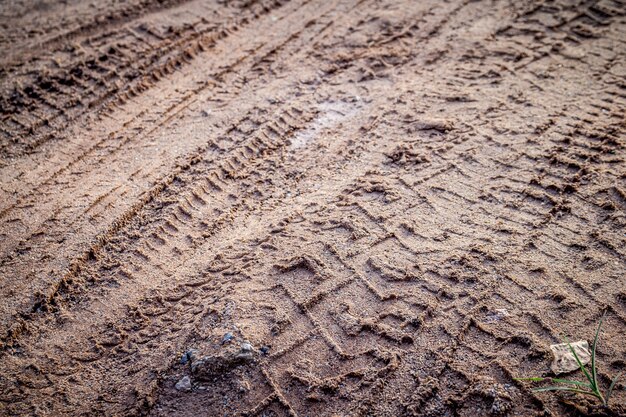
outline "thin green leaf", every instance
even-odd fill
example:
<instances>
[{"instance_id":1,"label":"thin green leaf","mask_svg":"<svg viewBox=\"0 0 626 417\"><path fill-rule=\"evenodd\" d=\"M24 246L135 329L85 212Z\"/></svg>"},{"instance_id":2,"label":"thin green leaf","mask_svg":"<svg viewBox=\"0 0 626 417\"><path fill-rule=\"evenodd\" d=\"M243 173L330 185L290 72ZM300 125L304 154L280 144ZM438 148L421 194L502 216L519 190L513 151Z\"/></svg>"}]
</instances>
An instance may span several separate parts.
<instances>
[{"instance_id":1,"label":"thin green leaf","mask_svg":"<svg viewBox=\"0 0 626 417\"><path fill-rule=\"evenodd\" d=\"M592 387L594 387L595 386L594 381L591 376L586 369L579 358L575 350L572 346L566 336L565 340L569 348L573 355L581 370L589 381Z\"/></svg>"},{"instance_id":2,"label":"thin green leaf","mask_svg":"<svg viewBox=\"0 0 626 417\"><path fill-rule=\"evenodd\" d=\"M549 387L536 388L531 391L537 392L554 391L565 391L572 392L580 394L589 395L596 397L598 396L594 393L594 392L576 389L576 388L567 387L555 386L551 386Z\"/></svg>"},{"instance_id":3,"label":"thin green leaf","mask_svg":"<svg viewBox=\"0 0 626 417\"><path fill-rule=\"evenodd\" d=\"M596 348L599 335L602 324L604 319L606 315L606 309L600 320L598 324L598 325L592 346L591 363L592 372L593 380L593 385L597 386L597 373L595 361L596 353Z\"/></svg>"},{"instance_id":4,"label":"thin green leaf","mask_svg":"<svg viewBox=\"0 0 626 417\"><path fill-rule=\"evenodd\" d=\"M591 389L592 387L588 384L583 382L570 380L563 379L557 378L551 378L552 381L555 382L563 383L568 384L580 386Z\"/></svg>"},{"instance_id":5,"label":"thin green leaf","mask_svg":"<svg viewBox=\"0 0 626 417\"><path fill-rule=\"evenodd\" d=\"M617 375L616 376L612 381L607 392L606 396L605 405L608 405L609 400L613 390L618 380L621 376L622 375L621 373Z\"/></svg>"},{"instance_id":6,"label":"thin green leaf","mask_svg":"<svg viewBox=\"0 0 626 417\"><path fill-rule=\"evenodd\" d=\"M525 381L540 382L545 380L548 378L538 377L529 377L527 378L513 378L514 380L521 381Z\"/></svg>"}]
</instances>

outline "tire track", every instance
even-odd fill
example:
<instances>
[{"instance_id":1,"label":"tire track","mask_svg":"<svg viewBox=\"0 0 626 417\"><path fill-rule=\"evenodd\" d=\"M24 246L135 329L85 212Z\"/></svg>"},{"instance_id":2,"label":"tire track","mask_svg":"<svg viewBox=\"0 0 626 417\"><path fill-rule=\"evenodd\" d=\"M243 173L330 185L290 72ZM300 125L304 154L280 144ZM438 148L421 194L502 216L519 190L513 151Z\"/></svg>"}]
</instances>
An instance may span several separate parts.
<instances>
[{"instance_id":1,"label":"tire track","mask_svg":"<svg viewBox=\"0 0 626 417\"><path fill-rule=\"evenodd\" d=\"M624 314L623 214L624 98L607 87L620 64L610 49L624 48L621 13L594 23L594 37L570 39L572 22L583 22L610 2L555 2L549 10L543 3L513 4L456 1L445 4L352 1L287 3L218 42L188 65L109 114L116 119L138 101L143 107L110 139L39 188L45 193L63 189L58 208L41 201L48 196L23 201L4 216L7 224L14 214L53 211L61 221L24 234L31 242L72 229L76 239L42 244L46 268L62 261L73 265L23 317L22 328L10 329L0 361L0 408L14 414L285 415L568 415L573 411L556 398L533 392L515 377L546 374L550 344L560 340L565 329L573 339L588 338L604 307L610 312L602 334L601 379L622 370ZM252 361L231 362L226 355L246 339L254 348ZM14 253L26 268L5 261L3 274L31 268L30 254L17 244ZM157 120L149 107L163 92L176 93ZM92 178L105 165L115 180L104 187ZM191 376L192 390L182 393L173 386L185 375ZM192 347L199 353L182 364L180 357ZM573 45L588 54L572 58ZM3 230L11 239L19 224ZM157 148L163 155L147 168ZM616 391L617 411L624 392ZM142 182L129 190L130 179Z\"/></svg>"},{"instance_id":2,"label":"tire track","mask_svg":"<svg viewBox=\"0 0 626 417\"><path fill-rule=\"evenodd\" d=\"M64 289L67 284L72 282L75 276L80 270L80 266L94 257L108 240L126 227L130 221L142 211L144 207L167 188L185 171L202 159L204 154L214 147L226 152L233 152L230 148L220 149L226 143L218 145L211 141L189 155L175 167L173 172L157 182L148 192L141 194L139 200L124 209L120 216L108 225L104 224L104 229L95 240L98 243L92 244L87 243L89 249L82 251L78 248L73 250L82 253L74 260L68 259L54 269L58 271L59 278L55 278L54 274L45 274L30 281L29 285L40 283L44 284L36 290L32 308L28 306L31 302L26 302L25 310L21 315L27 320L29 315L39 311L47 305L54 297L57 292ZM246 146L244 151L240 152L240 158L246 158L259 151L255 147L274 147L270 144L279 134L284 134L285 130L275 125L266 134L265 139L259 137L257 145ZM24 320L17 326L14 321L6 321L13 323L11 327L7 327L7 340L12 340L24 327ZM4 267L6 271L29 268L28 264L16 264L12 261L5 261ZM228 173L240 162L237 158L229 167L223 167L221 175L232 175ZM39 226L34 224L32 238L41 238L41 234L37 231ZM79 230L80 226L74 226L72 221L66 221L62 227L74 227ZM84 222L83 215L79 213L75 221ZM28 240L19 242L22 248L28 244ZM234 140L227 136L220 139L230 142ZM264 58L253 59L252 66ZM99 201L101 194L97 195L94 191L92 195ZM237 125L226 130L237 130ZM223 70L222 74L227 74L231 70ZM92 209L94 204L90 204L87 209ZM269 50L276 50L270 44ZM197 90L194 94L201 92L203 88ZM19 237L18 233L13 233L14 237ZM106 155L115 156L111 152ZM67 187L62 182L60 186ZM79 241L79 245L86 245ZM84 186L79 190L83 192ZM8 271L7 276L12 275ZM45 258L40 261L45 262Z\"/></svg>"},{"instance_id":3,"label":"tire track","mask_svg":"<svg viewBox=\"0 0 626 417\"><path fill-rule=\"evenodd\" d=\"M108 103L122 103L151 87L157 81L191 61L198 53L258 15L259 7L264 14L282 4L274 1L267 6L254 2L243 9L231 8L226 16L212 17L213 22L204 17L216 14L216 8L209 8L201 13L178 11L168 23L159 29L159 35L145 23L134 22L132 27L124 27L97 37L88 37L80 43L80 47L65 63L33 75L31 80L22 80L20 90L9 89L2 99L4 144L2 151L5 157L36 150L41 144L58 136L58 132L86 111L93 112ZM24 142L21 149L6 148L13 142L6 139L19 138Z\"/></svg>"}]
</instances>

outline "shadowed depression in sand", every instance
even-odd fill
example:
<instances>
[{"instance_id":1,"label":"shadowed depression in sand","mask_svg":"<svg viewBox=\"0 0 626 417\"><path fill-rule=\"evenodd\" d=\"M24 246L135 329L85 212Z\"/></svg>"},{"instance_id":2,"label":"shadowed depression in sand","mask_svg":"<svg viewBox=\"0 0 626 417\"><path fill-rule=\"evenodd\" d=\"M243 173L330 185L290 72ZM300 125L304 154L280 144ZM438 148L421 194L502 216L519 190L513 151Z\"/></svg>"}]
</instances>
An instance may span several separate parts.
<instances>
[{"instance_id":1,"label":"shadowed depression in sand","mask_svg":"<svg viewBox=\"0 0 626 417\"><path fill-rule=\"evenodd\" d=\"M598 378L604 387L626 367L626 5L623 0L424 0L156 0L100 1L16 0L0 5L0 416L532 416L625 415L625 382L616 384L612 412L593 408L594 398L532 391L533 385L513 378L551 375L552 346L564 338L592 341L599 318L607 311L598 347Z\"/></svg>"}]
</instances>

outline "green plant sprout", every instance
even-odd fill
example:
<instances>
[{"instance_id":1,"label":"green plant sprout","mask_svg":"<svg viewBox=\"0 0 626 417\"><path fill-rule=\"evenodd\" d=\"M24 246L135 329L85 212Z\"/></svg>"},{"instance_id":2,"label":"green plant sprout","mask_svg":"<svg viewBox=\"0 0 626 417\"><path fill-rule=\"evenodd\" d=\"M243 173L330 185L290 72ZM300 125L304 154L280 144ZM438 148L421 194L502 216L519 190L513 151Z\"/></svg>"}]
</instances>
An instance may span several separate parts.
<instances>
[{"instance_id":1,"label":"green plant sprout","mask_svg":"<svg viewBox=\"0 0 626 417\"><path fill-rule=\"evenodd\" d=\"M572 380L557 378L546 377L514 378L515 380L537 382L548 381L567 385L557 385L532 389L535 392L558 391L564 391L596 397L604 407L608 407L609 401L614 388L618 380L622 374L620 373L613 378L609 387L605 395L601 392L597 377L596 354L596 347L602 323L606 315L605 311L598 325L592 346L591 359L591 374L585 367L567 338L565 336L565 341L573 355L581 371L589 382L581 382Z\"/></svg>"}]
</instances>

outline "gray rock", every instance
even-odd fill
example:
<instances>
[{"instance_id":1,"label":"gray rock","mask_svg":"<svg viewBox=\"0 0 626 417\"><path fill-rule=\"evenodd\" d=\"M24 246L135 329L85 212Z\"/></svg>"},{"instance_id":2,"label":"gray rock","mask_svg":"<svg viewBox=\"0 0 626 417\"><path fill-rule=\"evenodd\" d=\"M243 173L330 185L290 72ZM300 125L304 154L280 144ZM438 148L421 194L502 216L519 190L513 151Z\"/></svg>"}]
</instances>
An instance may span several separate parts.
<instances>
[{"instance_id":1,"label":"gray rock","mask_svg":"<svg viewBox=\"0 0 626 417\"><path fill-rule=\"evenodd\" d=\"M175 388L180 391L186 392L191 391L192 387L191 381L189 376L185 376L182 378L176 383Z\"/></svg>"}]
</instances>

